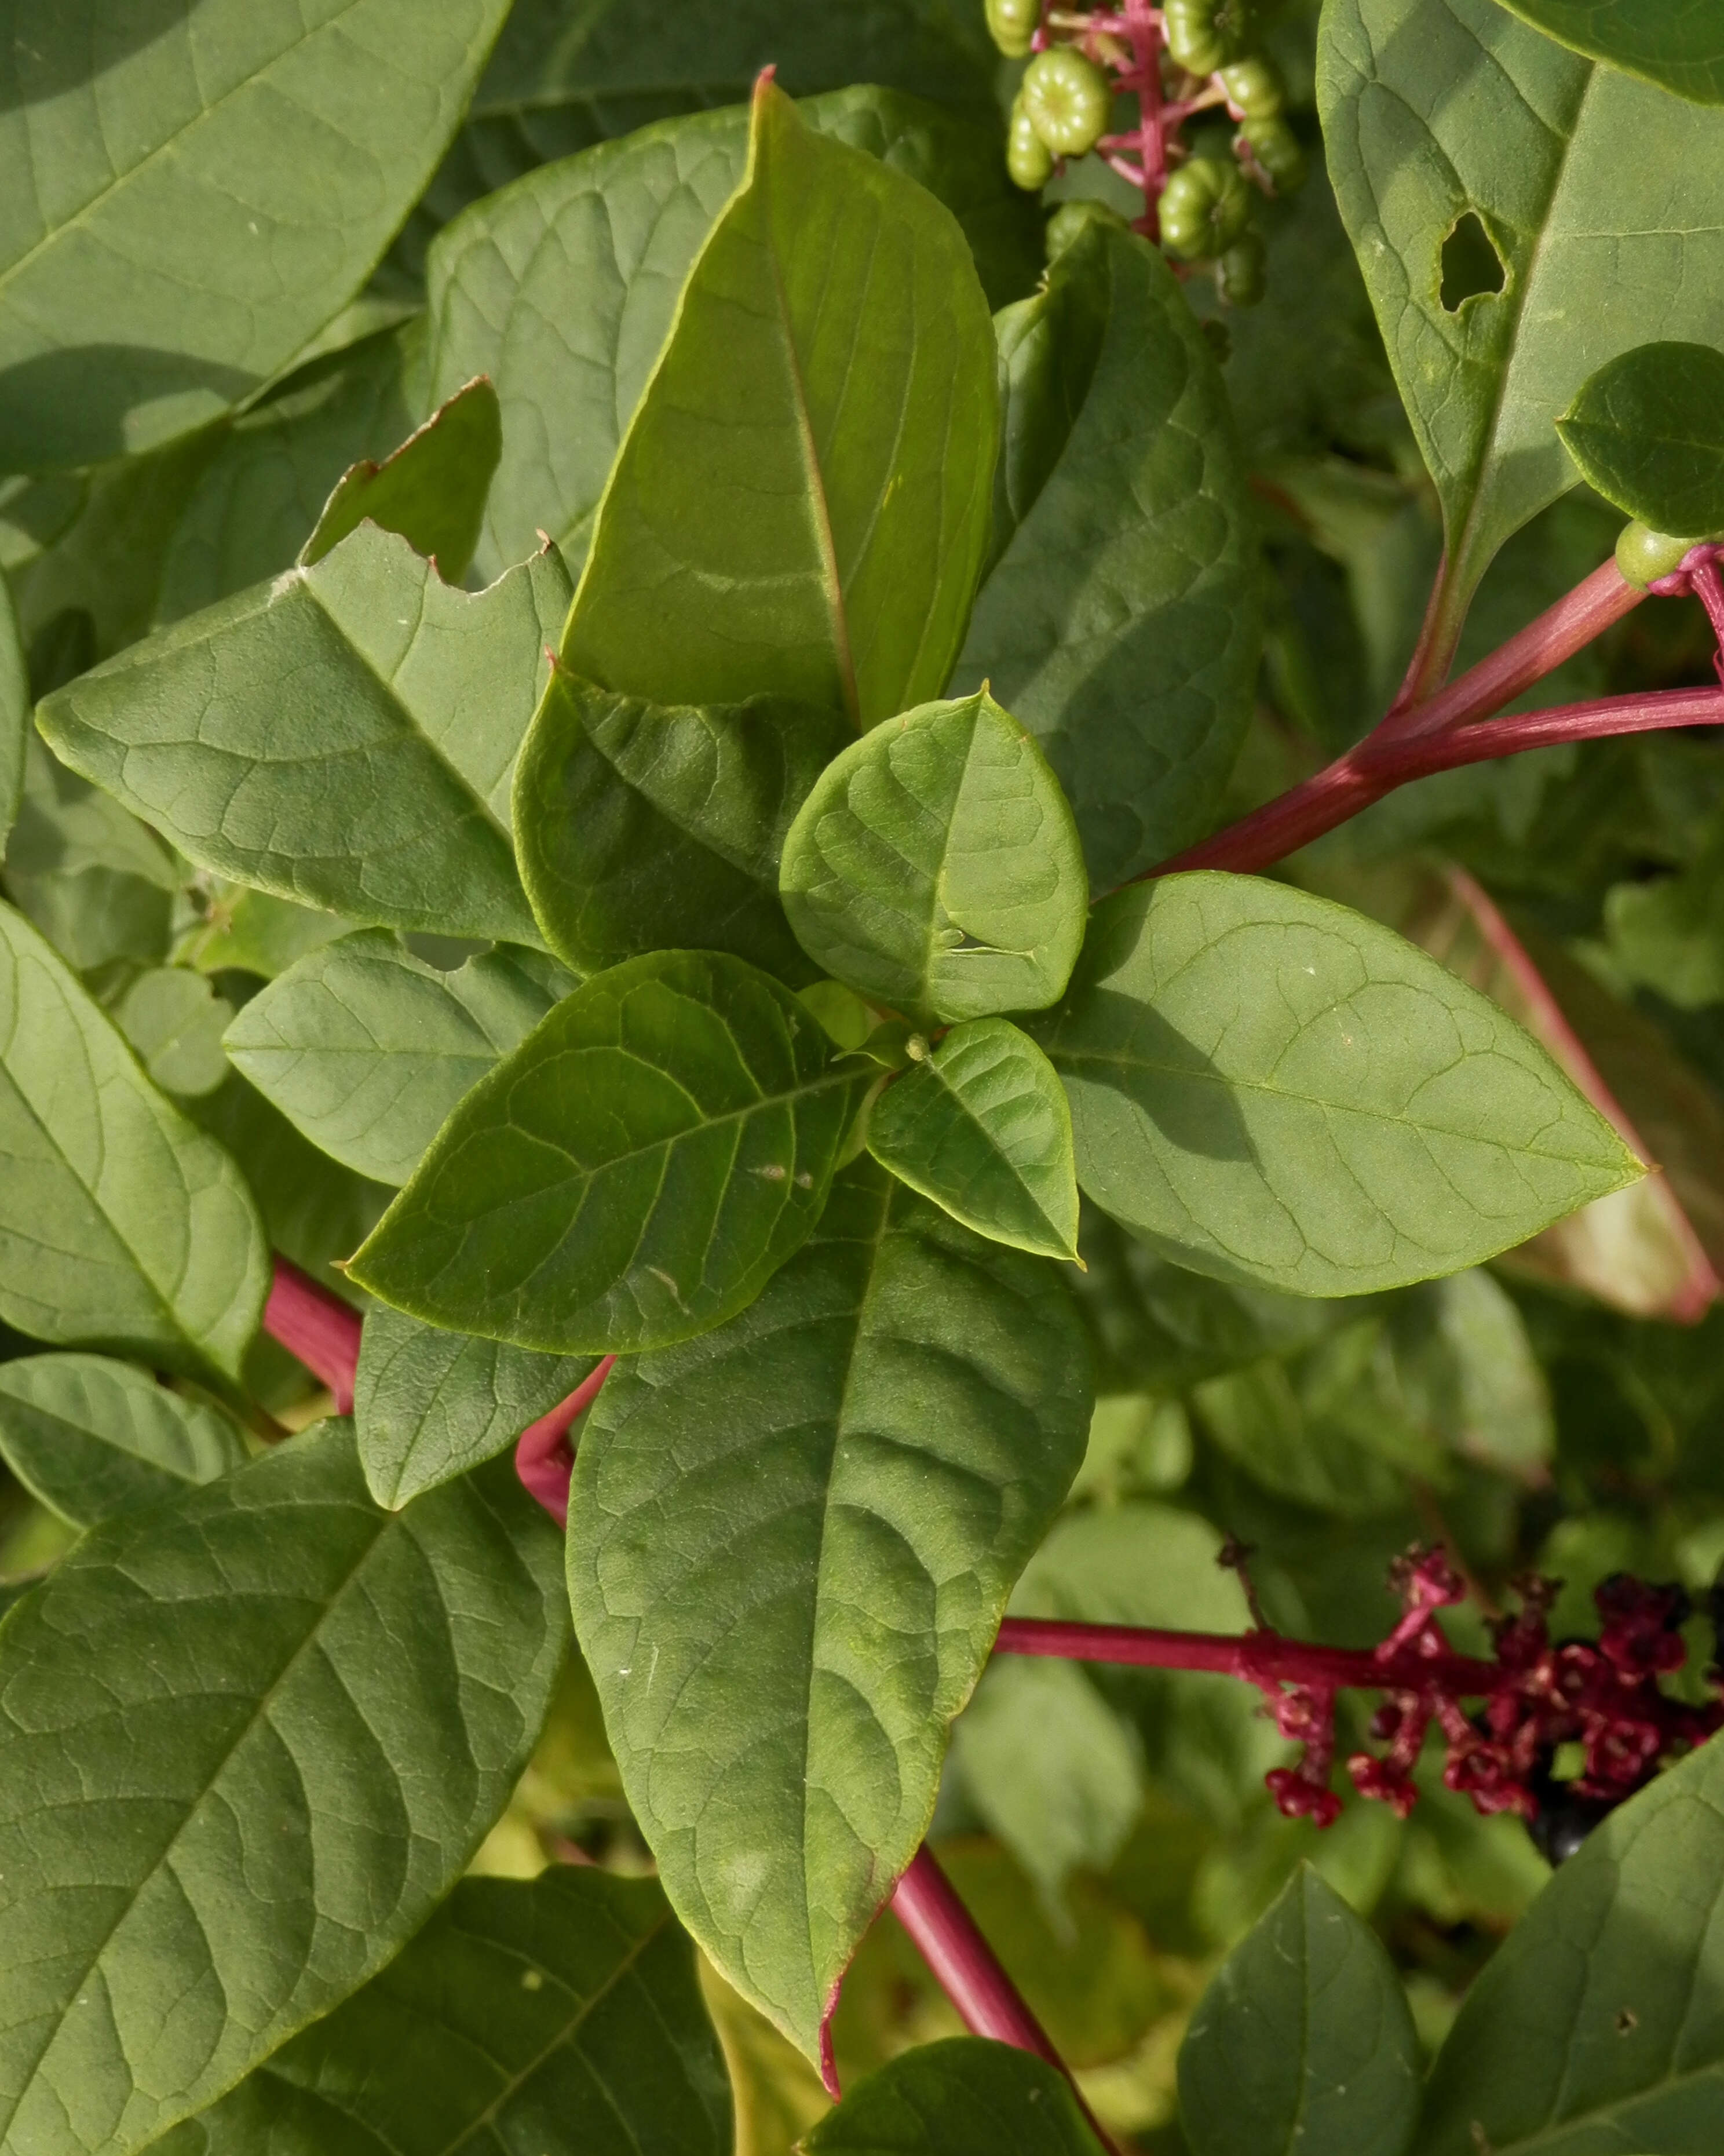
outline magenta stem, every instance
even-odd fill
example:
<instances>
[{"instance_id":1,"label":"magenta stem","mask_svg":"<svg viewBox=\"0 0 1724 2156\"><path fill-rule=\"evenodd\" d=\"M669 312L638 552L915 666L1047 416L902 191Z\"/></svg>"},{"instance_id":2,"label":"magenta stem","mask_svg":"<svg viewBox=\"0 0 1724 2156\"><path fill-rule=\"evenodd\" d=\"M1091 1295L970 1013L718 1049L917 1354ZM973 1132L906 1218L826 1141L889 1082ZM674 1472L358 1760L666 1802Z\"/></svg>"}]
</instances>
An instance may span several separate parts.
<instances>
[{"instance_id":1,"label":"magenta stem","mask_svg":"<svg viewBox=\"0 0 1724 2156\"><path fill-rule=\"evenodd\" d=\"M517 1475L525 1487L562 1527L566 1529L573 1457L569 1435L572 1425L597 1397L618 1359L613 1353L603 1358L581 1384L557 1407L526 1429L517 1441L515 1457Z\"/></svg>"},{"instance_id":2,"label":"magenta stem","mask_svg":"<svg viewBox=\"0 0 1724 2156\"><path fill-rule=\"evenodd\" d=\"M362 1327L362 1317L351 1306L283 1256L275 1255L271 1286L263 1316L263 1328L331 1390L339 1414L351 1413Z\"/></svg>"},{"instance_id":3,"label":"magenta stem","mask_svg":"<svg viewBox=\"0 0 1724 2156\"><path fill-rule=\"evenodd\" d=\"M1129 1666L1227 1675L1260 1687L1281 1683L1388 1691L1438 1687L1453 1697L1485 1696L1501 1679L1495 1663L1453 1654L1404 1654L1383 1658L1373 1651L1337 1649L1293 1640L1262 1630L1229 1635L1008 1617L1001 1625L995 1650L1018 1655L1092 1661Z\"/></svg>"}]
</instances>

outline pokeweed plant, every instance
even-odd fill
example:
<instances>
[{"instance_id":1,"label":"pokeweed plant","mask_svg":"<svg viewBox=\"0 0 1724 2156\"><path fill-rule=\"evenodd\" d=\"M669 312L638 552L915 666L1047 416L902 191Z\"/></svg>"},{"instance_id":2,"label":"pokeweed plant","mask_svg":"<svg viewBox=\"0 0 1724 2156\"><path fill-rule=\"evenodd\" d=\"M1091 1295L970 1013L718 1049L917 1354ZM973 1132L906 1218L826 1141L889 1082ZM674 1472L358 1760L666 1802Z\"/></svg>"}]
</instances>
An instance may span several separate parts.
<instances>
[{"instance_id":1,"label":"pokeweed plant","mask_svg":"<svg viewBox=\"0 0 1724 2156\"><path fill-rule=\"evenodd\" d=\"M413 2150L1239 2152L1320 2144L1370 2156L1706 2147L1721 2076L1719 1794L1716 1306L1724 1296L1718 649L1724 649L1724 42L1706 9L1465 0L1034 5L574 7L544 0L362 1L337 12L10 2L2 136L29 181L0 209L0 790L6 812L0 1040L0 2143L9 2156Z\"/></svg>"}]
</instances>

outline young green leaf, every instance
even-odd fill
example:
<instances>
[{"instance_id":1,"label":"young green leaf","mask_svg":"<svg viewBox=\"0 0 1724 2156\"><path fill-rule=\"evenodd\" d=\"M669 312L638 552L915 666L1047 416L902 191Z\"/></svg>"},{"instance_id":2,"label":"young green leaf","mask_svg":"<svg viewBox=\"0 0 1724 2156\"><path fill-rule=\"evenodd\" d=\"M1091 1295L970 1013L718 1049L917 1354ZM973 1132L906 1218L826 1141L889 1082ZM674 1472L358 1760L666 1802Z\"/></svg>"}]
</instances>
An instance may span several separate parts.
<instances>
[{"instance_id":1,"label":"young green leaf","mask_svg":"<svg viewBox=\"0 0 1724 2156\"><path fill-rule=\"evenodd\" d=\"M85 1353L23 1357L0 1365L0 1451L13 1472L44 1504L80 1528L129 1509L156 1502L191 1485L213 1481L245 1463L247 1450L235 1424L212 1406L183 1399L128 1364Z\"/></svg>"},{"instance_id":2,"label":"young green leaf","mask_svg":"<svg viewBox=\"0 0 1724 2156\"><path fill-rule=\"evenodd\" d=\"M522 751L515 780L514 824L521 877L547 942L582 970L598 970L650 949L693 947L729 950L795 983L810 979L814 971L789 931L778 896L778 865L788 827L822 770L853 736L839 714L772 696L721 707L664 706L598 689L556 670Z\"/></svg>"},{"instance_id":3,"label":"young green leaf","mask_svg":"<svg viewBox=\"0 0 1724 2156\"><path fill-rule=\"evenodd\" d=\"M362 526L321 562L211 608L126 652L45 700L38 721L63 759L165 831L189 857L226 876L363 922L535 943L538 934L516 873L508 823L512 765L547 671L543 644L557 633L568 599L567 577L551 549L476 595L449 588L398 535Z\"/></svg>"},{"instance_id":4,"label":"young green leaf","mask_svg":"<svg viewBox=\"0 0 1724 2156\"><path fill-rule=\"evenodd\" d=\"M0 202L0 364L8 384L0 422L0 469L21 472L90 464L182 434L246 398L285 364L358 288L423 186L454 128L505 12L505 0L357 0L337 11L259 10L254 0L210 0L117 23L96 0L21 0L13 9L0 155L20 179Z\"/></svg>"},{"instance_id":5,"label":"young green leaf","mask_svg":"<svg viewBox=\"0 0 1724 2156\"><path fill-rule=\"evenodd\" d=\"M596 977L568 997L464 1100L349 1269L357 1283L425 1322L555 1353L629 1353L690 1337L739 1311L803 1240L818 1219L865 1078L834 1061L820 1026L787 989L736 957L695 952L645 955Z\"/></svg>"},{"instance_id":6,"label":"young green leaf","mask_svg":"<svg viewBox=\"0 0 1724 2156\"><path fill-rule=\"evenodd\" d=\"M234 968L271 981L311 952L349 933L354 925L336 915L300 906L294 902L213 877L206 879L203 892L208 909L202 921L183 936L174 949L174 962L209 974Z\"/></svg>"},{"instance_id":7,"label":"young green leaf","mask_svg":"<svg viewBox=\"0 0 1724 2156\"><path fill-rule=\"evenodd\" d=\"M552 963L529 952L499 950L476 956L454 971L442 971L416 957L387 930L365 930L314 949L250 1000L229 1025L225 1038L228 1055L235 1066L316 1145L362 1174L398 1186L406 1183L460 1098L522 1041L575 981Z\"/></svg>"},{"instance_id":8,"label":"young green leaf","mask_svg":"<svg viewBox=\"0 0 1724 2156\"><path fill-rule=\"evenodd\" d=\"M1370 1291L1459 1270L1519 1242L1581 1204L1635 1180L1644 1169L1538 1045L1494 1004L1392 932L1347 909L1261 879L1209 873L1173 876L1121 892L1099 908L1065 1004L1035 1029L1071 1096L1079 1183L1101 1206L1180 1263L1217 1276L1322 1296Z\"/></svg>"},{"instance_id":9,"label":"young green leaf","mask_svg":"<svg viewBox=\"0 0 1724 2156\"><path fill-rule=\"evenodd\" d=\"M796 937L824 970L871 997L932 1024L1049 1004L1061 993L1084 938L1088 889L1077 830L1057 781L1030 735L984 690L959 701L921 706L854 742L824 771L796 817L784 844L779 887Z\"/></svg>"},{"instance_id":10,"label":"young green leaf","mask_svg":"<svg viewBox=\"0 0 1724 2156\"><path fill-rule=\"evenodd\" d=\"M917 2046L869 2076L809 2133L803 2144L811 2156L1100 2156L1100 2146L1064 2076L1045 2061L1005 2044L973 2037L956 2037Z\"/></svg>"},{"instance_id":11,"label":"young green leaf","mask_svg":"<svg viewBox=\"0 0 1724 2156\"><path fill-rule=\"evenodd\" d=\"M1706 0L1691 0L1686 7L1677 0L1501 0L1509 11L1572 49L1701 104L1724 105L1724 23Z\"/></svg>"},{"instance_id":12,"label":"young green leaf","mask_svg":"<svg viewBox=\"0 0 1724 2156\"><path fill-rule=\"evenodd\" d=\"M507 1799L541 1722L567 1640L553 1532L506 1469L435 1491L402 1514L381 1512L367 1496L349 1425L326 1424L215 1483L96 1528L0 1630L0 1958L8 1975L0 2056L0 2145L9 2156L123 2156L218 2097L294 2032L334 2006L386 1963L443 1898Z\"/></svg>"},{"instance_id":13,"label":"young green leaf","mask_svg":"<svg viewBox=\"0 0 1724 2156\"><path fill-rule=\"evenodd\" d=\"M465 575L480 536L487 494L501 452L500 413L496 391L482 375L460 387L413 434L381 463L367 459L351 466L336 486L297 559L303 567L317 563L365 519L405 537L418 553L433 561L445 583L457 586Z\"/></svg>"},{"instance_id":14,"label":"young green leaf","mask_svg":"<svg viewBox=\"0 0 1724 2156\"><path fill-rule=\"evenodd\" d=\"M1401 1982L1375 1933L1310 1866L1303 1863L1276 1902L1230 1955L1199 2003L1179 2055L1182 2126L1195 2156L1298 2156L1305 2148L1345 2150L1347 2156L1403 2156L1413 2131L1420 2087L1419 2046Z\"/></svg>"},{"instance_id":15,"label":"young green leaf","mask_svg":"<svg viewBox=\"0 0 1724 2156\"><path fill-rule=\"evenodd\" d=\"M1089 1409L1086 1348L1059 1273L1044 1261L983 1242L864 1162L842 1178L816 1233L741 1318L681 1348L618 1366L593 1406L577 1452L567 1549L572 1605L629 1797L677 1912L722 1972L813 2057L834 1984L928 1825L948 1725L973 1687L1015 1575L1043 1535L1080 1460Z\"/></svg>"},{"instance_id":16,"label":"young green leaf","mask_svg":"<svg viewBox=\"0 0 1724 2156\"><path fill-rule=\"evenodd\" d=\"M1007 1020L989 1018L961 1024L888 1087L873 1106L867 1125L867 1148L884 1167L982 1235L1049 1256L1076 1260L1078 1205L1070 1108L1058 1075L1034 1043Z\"/></svg>"},{"instance_id":17,"label":"young green leaf","mask_svg":"<svg viewBox=\"0 0 1724 2156\"><path fill-rule=\"evenodd\" d=\"M214 1091L226 1079L229 1070L223 1046L223 1031L233 1014L233 1008L198 972L178 966L150 969L137 976L113 1007L113 1016L154 1084L180 1097L195 1097Z\"/></svg>"},{"instance_id":18,"label":"young green leaf","mask_svg":"<svg viewBox=\"0 0 1724 2156\"><path fill-rule=\"evenodd\" d=\"M1568 413L1556 423L1562 440L1589 484L1618 507L1660 533L1704 537L1724 530L1724 353L1709 346L1665 342L1640 346L1612 360L1588 379Z\"/></svg>"},{"instance_id":19,"label":"young green leaf","mask_svg":"<svg viewBox=\"0 0 1724 2156\"><path fill-rule=\"evenodd\" d=\"M790 100L766 80L756 92L747 180L712 231L683 289L674 328L611 472L561 652L573 673L664 703L726 704L768 691L825 706L866 726L940 691L952 671L987 542L998 419L991 323L965 241L950 213L908 179L805 126Z\"/></svg>"},{"instance_id":20,"label":"young green leaf","mask_svg":"<svg viewBox=\"0 0 1724 2156\"><path fill-rule=\"evenodd\" d=\"M269 1256L254 1204L233 1162L145 1079L120 1034L37 933L12 909L0 906L0 1317L41 1340L130 1348L160 1366L234 1378L259 1318L269 1279Z\"/></svg>"},{"instance_id":21,"label":"young green leaf","mask_svg":"<svg viewBox=\"0 0 1724 2156\"><path fill-rule=\"evenodd\" d=\"M548 1355L428 1327L379 1304L367 1312L361 1345L353 1409L360 1456L372 1496L379 1504L397 1510L422 1493L468 1471L513 1444L526 1428L568 1396L593 1367L591 1359Z\"/></svg>"},{"instance_id":22,"label":"young green leaf","mask_svg":"<svg viewBox=\"0 0 1724 2156\"><path fill-rule=\"evenodd\" d=\"M1037 737L1072 802L1094 886L1103 890L1175 852L1208 829L1251 711L1259 649L1258 583L1251 557L1244 466L1222 374L1178 283L1155 247L1114 225L1095 223L1056 257L1040 292L1002 314L997 324L1005 418L995 492L993 550L955 680L963 689L987 681Z\"/></svg>"},{"instance_id":23,"label":"young green leaf","mask_svg":"<svg viewBox=\"0 0 1724 2156\"><path fill-rule=\"evenodd\" d=\"M532 1881L467 1878L398 1958L331 2015L291 2041L220 2102L155 2144L153 2156L450 2156L480 2147L512 2148L528 2142L538 2156L731 2156L731 2108L721 2058L702 2000L690 1949L654 1881L556 1866Z\"/></svg>"},{"instance_id":24,"label":"young green leaf","mask_svg":"<svg viewBox=\"0 0 1724 2156\"><path fill-rule=\"evenodd\" d=\"M1591 374L1648 335L1724 344L1724 236L1715 212L1724 177L1724 116L1588 60L1505 16L1495 0L1339 0L1324 11L1319 44L1319 101L1331 173L1401 391L1444 507L1449 586L1440 640L1448 643L1482 573L1507 536L1575 481L1554 424Z\"/></svg>"}]
</instances>

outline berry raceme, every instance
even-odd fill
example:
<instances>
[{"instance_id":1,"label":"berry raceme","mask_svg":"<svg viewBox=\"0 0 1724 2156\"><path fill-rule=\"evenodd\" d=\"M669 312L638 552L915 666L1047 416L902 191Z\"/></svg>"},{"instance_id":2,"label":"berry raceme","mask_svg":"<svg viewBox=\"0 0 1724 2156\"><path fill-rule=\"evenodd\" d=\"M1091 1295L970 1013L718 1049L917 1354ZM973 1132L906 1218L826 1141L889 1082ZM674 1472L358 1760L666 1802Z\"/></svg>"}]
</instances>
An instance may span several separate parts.
<instances>
[{"instance_id":1,"label":"berry raceme","mask_svg":"<svg viewBox=\"0 0 1724 2156\"><path fill-rule=\"evenodd\" d=\"M1006 162L1008 172L1013 183L1027 192L1038 192L1053 175L1055 158L1037 130L1022 95L1013 101L1008 121Z\"/></svg>"},{"instance_id":2,"label":"berry raceme","mask_svg":"<svg viewBox=\"0 0 1724 2156\"><path fill-rule=\"evenodd\" d=\"M1178 65L1193 75L1207 76L1243 59L1250 23L1244 0L1166 0L1164 13L1165 34L1170 55Z\"/></svg>"},{"instance_id":3,"label":"berry raceme","mask_svg":"<svg viewBox=\"0 0 1724 2156\"><path fill-rule=\"evenodd\" d=\"M986 15L988 29L996 45L1007 58L1022 58L1030 52L1041 14L1040 0L986 0Z\"/></svg>"},{"instance_id":4,"label":"berry raceme","mask_svg":"<svg viewBox=\"0 0 1724 2156\"><path fill-rule=\"evenodd\" d=\"M1171 174L1160 203L1162 236L1169 250L1188 260L1213 259L1224 254L1243 235L1250 218L1250 190L1237 164L1208 155L1193 157Z\"/></svg>"},{"instance_id":5,"label":"berry raceme","mask_svg":"<svg viewBox=\"0 0 1724 2156\"><path fill-rule=\"evenodd\" d=\"M1097 144L1106 127L1112 99L1107 76L1098 64L1070 46L1054 45L1035 54L1026 70L1018 98L1036 134L1055 158L1085 155Z\"/></svg>"}]
</instances>

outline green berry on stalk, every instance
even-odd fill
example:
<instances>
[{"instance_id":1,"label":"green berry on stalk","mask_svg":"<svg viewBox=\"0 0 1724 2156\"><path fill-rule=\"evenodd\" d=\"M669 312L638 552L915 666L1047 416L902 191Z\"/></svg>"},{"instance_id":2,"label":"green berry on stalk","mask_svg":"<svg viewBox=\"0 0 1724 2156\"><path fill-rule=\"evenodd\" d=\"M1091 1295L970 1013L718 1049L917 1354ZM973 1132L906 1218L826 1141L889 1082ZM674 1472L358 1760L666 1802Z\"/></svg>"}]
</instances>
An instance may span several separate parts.
<instances>
[{"instance_id":1,"label":"green berry on stalk","mask_svg":"<svg viewBox=\"0 0 1724 2156\"><path fill-rule=\"evenodd\" d=\"M1675 572L1688 552L1701 541L1695 538L1677 537L1655 531L1636 520L1624 526L1615 547L1615 561L1624 580L1641 590Z\"/></svg>"},{"instance_id":2,"label":"green berry on stalk","mask_svg":"<svg viewBox=\"0 0 1724 2156\"><path fill-rule=\"evenodd\" d=\"M1274 116L1260 119L1248 118L1234 140L1249 149L1256 163L1272 182L1278 194L1296 192L1307 177L1307 162L1304 149L1289 123L1283 118Z\"/></svg>"},{"instance_id":3,"label":"green berry on stalk","mask_svg":"<svg viewBox=\"0 0 1724 2156\"><path fill-rule=\"evenodd\" d=\"M1056 157L1080 157L1092 149L1106 128L1111 105L1111 90L1107 75L1098 64L1072 48L1056 45L1034 55L1025 72L1018 95L1039 136Z\"/></svg>"},{"instance_id":4,"label":"green berry on stalk","mask_svg":"<svg viewBox=\"0 0 1724 2156\"><path fill-rule=\"evenodd\" d=\"M1060 203L1048 221L1044 236L1046 255L1050 262L1076 241L1082 233L1097 223L1126 229L1126 221L1107 204L1091 199L1077 199Z\"/></svg>"},{"instance_id":5,"label":"green berry on stalk","mask_svg":"<svg viewBox=\"0 0 1724 2156\"><path fill-rule=\"evenodd\" d=\"M1164 23L1168 52L1177 64L1194 75L1206 76L1242 57L1247 25L1245 0L1165 0Z\"/></svg>"},{"instance_id":6,"label":"green berry on stalk","mask_svg":"<svg viewBox=\"0 0 1724 2156\"><path fill-rule=\"evenodd\" d=\"M1013 102L1008 119L1006 160L1008 176L1018 187L1030 192L1040 190L1053 175L1054 157L1039 134L1021 97Z\"/></svg>"},{"instance_id":7,"label":"green berry on stalk","mask_svg":"<svg viewBox=\"0 0 1724 2156\"><path fill-rule=\"evenodd\" d=\"M1249 230L1219 257L1217 265L1217 291L1224 303L1235 306L1253 306L1263 299L1265 284L1266 251L1260 236Z\"/></svg>"},{"instance_id":8,"label":"green berry on stalk","mask_svg":"<svg viewBox=\"0 0 1724 2156\"><path fill-rule=\"evenodd\" d=\"M1189 260L1212 259L1225 253L1244 232L1250 213L1250 191L1236 163L1211 157L1195 157L1175 170L1170 177L1159 204L1162 238L1171 251Z\"/></svg>"},{"instance_id":9,"label":"green berry on stalk","mask_svg":"<svg viewBox=\"0 0 1724 2156\"><path fill-rule=\"evenodd\" d=\"M1029 54L1040 17L1040 0L986 0L986 18L989 32L998 49L1008 58L1017 59Z\"/></svg>"},{"instance_id":10,"label":"green berry on stalk","mask_svg":"<svg viewBox=\"0 0 1724 2156\"><path fill-rule=\"evenodd\" d=\"M1271 63L1261 57L1250 57L1223 67L1219 71L1220 83L1230 104L1248 120L1269 119L1280 113L1285 102L1285 92L1278 72Z\"/></svg>"}]
</instances>

